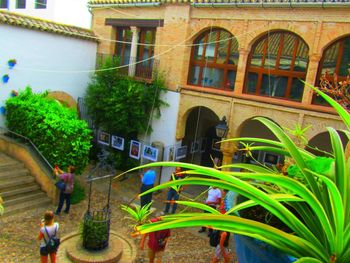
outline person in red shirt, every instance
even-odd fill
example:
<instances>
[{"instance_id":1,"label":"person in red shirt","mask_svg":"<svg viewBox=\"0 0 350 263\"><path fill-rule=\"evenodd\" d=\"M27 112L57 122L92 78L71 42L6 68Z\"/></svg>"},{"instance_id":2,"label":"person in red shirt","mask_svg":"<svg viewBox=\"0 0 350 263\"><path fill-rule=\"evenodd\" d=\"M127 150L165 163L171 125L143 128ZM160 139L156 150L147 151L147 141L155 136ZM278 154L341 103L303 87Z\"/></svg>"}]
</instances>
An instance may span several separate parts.
<instances>
[{"instance_id":1,"label":"person in red shirt","mask_svg":"<svg viewBox=\"0 0 350 263\"><path fill-rule=\"evenodd\" d=\"M148 242L148 249L149 247L148 253L149 261L150 263L154 263L156 258L158 263L161 263L162 258L165 247L170 236L170 230L168 229L164 229L166 230L162 230L153 232L143 235L141 240L140 247L142 251L144 248L144 244L147 236L149 237ZM151 219L151 222L156 222L160 220L162 220L158 218L153 218L155 219Z\"/></svg>"}]
</instances>

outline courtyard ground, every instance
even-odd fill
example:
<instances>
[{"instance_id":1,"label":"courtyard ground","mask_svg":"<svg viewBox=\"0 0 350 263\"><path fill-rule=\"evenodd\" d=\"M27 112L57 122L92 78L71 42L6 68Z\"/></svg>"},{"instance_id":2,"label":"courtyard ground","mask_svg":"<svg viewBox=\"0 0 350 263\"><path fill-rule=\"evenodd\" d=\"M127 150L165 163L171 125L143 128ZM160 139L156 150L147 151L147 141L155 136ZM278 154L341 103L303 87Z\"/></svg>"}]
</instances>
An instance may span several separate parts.
<instances>
[{"instance_id":1,"label":"courtyard ground","mask_svg":"<svg viewBox=\"0 0 350 263\"><path fill-rule=\"evenodd\" d=\"M39 231L39 226L43 213L47 210L55 210L56 206L52 205L47 205L49 206L27 211L14 215L8 217L0 218L0 262L29 262L40 262L39 257L39 241L36 239ZM214 251L209 245L208 238L205 233L198 234L198 228L189 228L185 229L175 229L171 231L171 235L163 258L163 262L205 263L210 261ZM139 237L131 238L132 227L131 226L131 221L125 218L126 214L120 210L120 205L129 203L138 192L140 187L139 176L136 174L129 174L123 181L113 181L111 200L112 214L111 229L124 236L126 240L135 245L135 250L136 256L135 263L148 262L147 256L147 250L142 251L137 248L139 243ZM72 206L69 214L63 214L54 218L60 223L60 233L62 237L76 231L78 231L84 214L87 209L87 197L84 201ZM108 180L101 180L93 184L92 191L92 208L97 209L102 207L107 203L108 184ZM166 198L166 191L164 191L153 195L155 211L156 214L163 210L164 206L163 202ZM85 180L86 176L82 175L77 178L83 185L87 186ZM88 194L88 187L86 187L86 194ZM140 203L137 199L133 202Z\"/></svg>"}]
</instances>

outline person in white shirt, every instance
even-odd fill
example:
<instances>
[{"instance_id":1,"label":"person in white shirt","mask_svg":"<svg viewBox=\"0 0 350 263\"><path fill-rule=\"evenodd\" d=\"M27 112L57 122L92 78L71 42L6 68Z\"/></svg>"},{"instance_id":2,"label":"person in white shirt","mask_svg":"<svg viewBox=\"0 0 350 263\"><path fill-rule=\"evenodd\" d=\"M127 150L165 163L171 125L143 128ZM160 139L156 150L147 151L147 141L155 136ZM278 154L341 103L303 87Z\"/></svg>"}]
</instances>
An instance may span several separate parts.
<instances>
[{"instance_id":1,"label":"person in white shirt","mask_svg":"<svg viewBox=\"0 0 350 263\"><path fill-rule=\"evenodd\" d=\"M40 247L41 262L43 263L47 263L48 261L48 255L50 255L50 257L51 263L55 263L56 262L56 258L57 250L54 252L49 253L46 248L47 243L50 238L54 236L58 237L59 224L56 222L54 222L54 215L53 211L46 211L44 215L44 219L41 221L39 234L38 239L41 240Z\"/></svg>"},{"instance_id":2,"label":"person in white shirt","mask_svg":"<svg viewBox=\"0 0 350 263\"><path fill-rule=\"evenodd\" d=\"M220 189L214 186L212 188L211 186L208 192L208 196L205 203L211 207L215 209L216 209L219 204L220 206L222 194ZM198 232L201 233L206 231L206 227L203 226ZM209 229L208 234L209 237L212 232L212 229ZM204 212L206 212L205 210Z\"/></svg>"}]
</instances>

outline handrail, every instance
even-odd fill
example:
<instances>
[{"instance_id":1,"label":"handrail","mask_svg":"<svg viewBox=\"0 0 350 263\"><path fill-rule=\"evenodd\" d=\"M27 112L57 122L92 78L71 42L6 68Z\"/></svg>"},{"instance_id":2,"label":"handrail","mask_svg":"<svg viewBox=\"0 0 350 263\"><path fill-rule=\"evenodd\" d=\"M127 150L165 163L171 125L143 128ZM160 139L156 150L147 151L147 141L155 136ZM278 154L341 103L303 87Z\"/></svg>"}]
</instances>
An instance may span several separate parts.
<instances>
[{"instance_id":1,"label":"handrail","mask_svg":"<svg viewBox=\"0 0 350 263\"><path fill-rule=\"evenodd\" d=\"M29 142L31 146L35 149L36 153L38 153L41 158L52 171L53 169L53 167L43 155L32 141L28 138L22 135L12 131L6 128L0 126L1 134L9 133L21 138L22 139Z\"/></svg>"}]
</instances>

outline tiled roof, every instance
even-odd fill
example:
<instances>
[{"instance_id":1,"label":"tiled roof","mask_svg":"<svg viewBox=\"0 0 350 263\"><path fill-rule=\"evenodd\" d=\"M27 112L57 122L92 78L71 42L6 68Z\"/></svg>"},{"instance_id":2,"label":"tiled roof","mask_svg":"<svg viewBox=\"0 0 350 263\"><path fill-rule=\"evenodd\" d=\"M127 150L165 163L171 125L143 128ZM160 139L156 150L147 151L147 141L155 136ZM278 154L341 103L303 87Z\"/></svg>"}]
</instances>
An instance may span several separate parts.
<instances>
[{"instance_id":1,"label":"tiled roof","mask_svg":"<svg viewBox=\"0 0 350 263\"><path fill-rule=\"evenodd\" d=\"M350 0L93 0L89 1L89 5L104 5L115 4L120 5L141 4L139 5L146 4L160 4L165 3L169 4L174 3L180 3L203 4L218 4L218 5L222 4L226 5L233 4L231 5L244 4L250 5L263 4L273 4L277 5L279 4L283 5L291 3L300 4L298 3L305 4L320 4L324 3L326 4L330 3L335 4L349 3Z\"/></svg>"},{"instance_id":2,"label":"tiled roof","mask_svg":"<svg viewBox=\"0 0 350 263\"><path fill-rule=\"evenodd\" d=\"M51 21L41 19L23 15L11 12L0 10L0 24L6 24L26 28L35 30L42 31L74 37L84 39L90 40L97 41L97 39L93 32L93 31L86 29L78 27L62 24Z\"/></svg>"}]
</instances>

